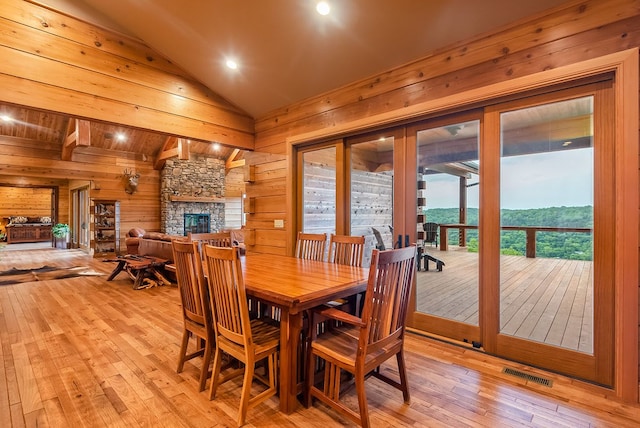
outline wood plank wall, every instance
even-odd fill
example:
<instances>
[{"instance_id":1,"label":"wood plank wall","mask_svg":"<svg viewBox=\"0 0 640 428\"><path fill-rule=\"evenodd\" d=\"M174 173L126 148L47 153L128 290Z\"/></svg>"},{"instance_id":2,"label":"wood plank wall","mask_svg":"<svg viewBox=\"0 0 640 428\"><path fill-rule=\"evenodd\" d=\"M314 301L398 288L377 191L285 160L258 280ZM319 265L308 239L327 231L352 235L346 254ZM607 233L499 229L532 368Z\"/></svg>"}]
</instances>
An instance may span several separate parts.
<instances>
[{"instance_id":1,"label":"wood plank wall","mask_svg":"<svg viewBox=\"0 0 640 428\"><path fill-rule=\"evenodd\" d=\"M253 149L254 119L190 77L185 72L138 41L118 34L107 31L26 1L12 1L0 3L0 56L4 59L0 64L0 85L3 89L0 99L17 104L146 129L183 137L216 142L243 148Z\"/></svg>"},{"instance_id":2,"label":"wood plank wall","mask_svg":"<svg viewBox=\"0 0 640 428\"><path fill-rule=\"evenodd\" d=\"M4 219L11 216L41 217L51 215L52 188L28 187L20 187L0 186L0 219Z\"/></svg>"},{"instance_id":3,"label":"wood plank wall","mask_svg":"<svg viewBox=\"0 0 640 428\"><path fill-rule=\"evenodd\" d=\"M283 249L280 244L288 238L290 243L295 232L289 229L290 221L285 222L285 230L275 230L272 223L259 221L265 217L292 215L284 211L287 204L286 185L287 177L275 178L287 162L287 139L314 131L319 131L357 121L362 122L362 132L367 128L367 117L389 112L400 111L406 107L514 78L524 76L635 47L640 46L640 0L586 0L568 2L563 6L515 23L499 32L464 41L436 52L414 62L272 112L256 121L256 157L261 173L247 190L247 197L256 198L256 212L247 218L247 228L254 229L256 237L278 235L279 240L256 239L256 250L277 253L294 251L291 247ZM269 200L269 210L281 206L280 212L265 211L261 199ZM271 154L273 161L272 165L266 156L260 154ZM268 193L262 192L268 184Z\"/></svg>"}]
</instances>

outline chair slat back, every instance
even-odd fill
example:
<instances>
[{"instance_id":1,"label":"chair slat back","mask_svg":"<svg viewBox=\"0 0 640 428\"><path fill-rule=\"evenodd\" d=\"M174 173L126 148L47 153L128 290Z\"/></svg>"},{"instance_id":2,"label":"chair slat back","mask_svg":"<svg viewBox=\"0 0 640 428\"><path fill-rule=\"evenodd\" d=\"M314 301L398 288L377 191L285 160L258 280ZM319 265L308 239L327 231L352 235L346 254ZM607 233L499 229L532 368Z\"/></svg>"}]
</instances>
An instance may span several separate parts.
<instances>
[{"instance_id":1,"label":"chair slat back","mask_svg":"<svg viewBox=\"0 0 640 428\"><path fill-rule=\"evenodd\" d=\"M227 231L225 232L197 233L189 233L187 238L191 241L197 241L201 242L201 245L206 244L214 246L223 247L232 247L231 232Z\"/></svg>"},{"instance_id":2,"label":"chair slat back","mask_svg":"<svg viewBox=\"0 0 640 428\"><path fill-rule=\"evenodd\" d=\"M439 224L432 222L427 222L423 224L423 229L425 233L425 237L424 241L426 242L433 243L437 244L437 239Z\"/></svg>"},{"instance_id":3,"label":"chair slat back","mask_svg":"<svg viewBox=\"0 0 640 428\"><path fill-rule=\"evenodd\" d=\"M176 275L183 311L185 317L204 325L205 317L209 314L205 312L209 307L206 285L202 267L202 263L195 244L190 242L176 240L172 240L172 247L174 262L176 269Z\"/></svg>"},{"instance_id":4,"label":"chair slat back","mask_svg":"<svg viewBox=\"0 0 640 428\"><path fill-rule=\"evenodd\" d=\"M220 247L232 247L231 232L221 232L199 233L191 233L191 231L188 235L188 240L191 241L196 242L198 247L198 251L204 264L204 245L210 245ZM207 268L205 263L205 273Z\"/></svg>"},{"instance_id":5,"label":"chair slat back","mask_svg":"<svg viewBox=\"0 0 640 428\"><path fill-rule=\"evenodd\" d=\"M329 243L330 247L329 262L338 264L361 267L363 259L365 244L365 236L359 236L337 235L331 234Z\"/></svg>"},{"instance_id":6,"label":"chair slat back","mask_svg":"<svg viewBox=\"0 0 640 428\"><path fill-rule=\"evenodd\" d=\"M245 347L252 342L250 322L246 296L246 292L243 280L241 264L237 247L224 248L205 244L203 248L207 266L209 286L211 291L211 297L217 334Z\"/></svg>"},{"instance_id":7,"label":"chair slat back","mask_svg":"<svg viewBox=\"0 0 640 428\"><path fill-rule=\"evenodd\" d=\"M381 251L377 250L373 251L363 312L362 319L367 321L366 337L360 337L360 346L370 347L379 342L391 337L400 338L404 333L410 295L415 273L416 246L411 246L393 250Z\"/></svg>"},{"instance_id":8,"label":"chair slat back","mask_svg":"<svg viewBox=\"0 0 640 428\"><path fill-rule=\"evenodd\" d=\"M315 234L299 232L297 239L295 256L302 259L322 261L324 260L327 233L319 234Z\"/></svg>"}]
</instances>

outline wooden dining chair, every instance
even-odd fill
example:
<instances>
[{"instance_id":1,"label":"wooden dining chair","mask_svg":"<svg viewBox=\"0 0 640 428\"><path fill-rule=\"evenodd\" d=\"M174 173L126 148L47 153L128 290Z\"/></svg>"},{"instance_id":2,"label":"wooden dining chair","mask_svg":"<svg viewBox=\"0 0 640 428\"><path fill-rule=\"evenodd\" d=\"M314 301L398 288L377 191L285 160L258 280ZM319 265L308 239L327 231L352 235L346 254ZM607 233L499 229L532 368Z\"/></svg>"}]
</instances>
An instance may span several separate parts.
<instances>
[{"instance_id":1,"label":"wooden dining chair","mask_svg":"<svg viewBox=\"0 0 640 428\"><path fill-rule=\"evenodd\" d=\"M308 408L312 403L313 397L318 399L363 427L370 427L364 381L370 374L378 378L402 391L405 403L409 402L410 398L403 352L405 325L412 284L414 280L416 247L412 246L393 250L383 251L373 250L362 319L334 308L319 308L311 312L311 337L307 359L307 370L305 396L305 404ZM344 372L351 375L346 377L349 381L355 383L359 407L358 413L340 401L341 385L341 376ZM318 336L315 324L328 318L341 321L345 326L330 330ZM394 356L397 361L399 380L388 377L380 369L380 365ZM322 389L315 385L316 360L324 361L324 372Z\"/></svg>"},{"instance_id":2,"label":"wooden dining chair","mask_svg":"<svg viewBox=\"0 0 640 428\"><path fill-rule=\"evenodd\" d=\"M363 260L365 245L365 236L357 236L339 235L331 234L329 244L329 262L338 264L361 267Z\"/></svg>"},{"instance_id":3,"label":"wooden dining chair","mask_svg":"<svg viewBox=\"0 0 640 428\"><path fill-rule=\"evenodd\" d=\"M197 233L188 233L188 241L199 241L201 245L205 244L222 247L232 247L231 232L228 231L224 232Z\"/></svg>"},{"instance_id":4,"label":"wooden dining chair","mask_svg":"<svg viewBox=\"0 0 640 428\"><path fill-rule=\"evenodd\" d=\"M329 243L329 256L328 261L332 263L360 267L362 266L365 247L365 236L336 235L331 233ZM344 299L337 299L327 303L331 306L341 306L341 309L359 315L359 311L361 295L360 294Z\"/></svg>"},{"instance_id":5,"label":"wooden dining chair","mask_svg":"<svg viewBox=\"0 0 640 428\"><path fill-rule=\"evenodd\" d=\"M204 245L205 261L208 267L208 280L210 285L212 306L214 308L216 347L214 357L212 380L210 390L210 399L214 398L219 385L244 373L243 384L237 425L243 425L249 409L275 395L277 391L276 384L277 357L280 333L278 328L260 319L250 320L240 258L237 247L226 248ZM244 364L244 368L222 374L222 351ZM254 377L265 384L268 388L251 398L251 388ZM256 375L255 364L266 359L266 377Z\"/></svg>"},{"instance_id":6,"label":"wooden dining chair","mask_svg":"<svg viewBox=\"0 0 640 428\"><path fill-rule=\"evenodd\" d=\"M197 242L198 251L204 263L204 245L209 245L223 247L232 247L231 232L217 232L197 233L193 233L189 232L187 236L188 241ZM206 275L207 269L206 264L204 264L204 269Z\"/></svg>"},{"instance_id":7,"label":"wooden dining chair","mask_svg":"<svg viewBox=\"0 0 640 428\"><path fill-rule=\"evenodd\" d=\"M298 232L295 252L295 256L302 259L322 261L324 260L327 236L327 233L317 234Z\"/></svg>"},{"instance_id":8,"label":"wooden dining chair","mask_svg":"<svg viewBox=\"0 0 640 428\"><path fill-rule=\"evenodd\" d=\"M182 372L185 362L199 356L203 356L199 382L199 391L204 390L209 373L209 368L215 339L214 334L213 319L211 311L208 285L204 277L201 260L196 244L186 241L172 240L172 250L177 282L180 294L184 327L177 369L178 373ZM187 355L189 337L195 337L197 350Z\"/></svg>"}]
</instances>

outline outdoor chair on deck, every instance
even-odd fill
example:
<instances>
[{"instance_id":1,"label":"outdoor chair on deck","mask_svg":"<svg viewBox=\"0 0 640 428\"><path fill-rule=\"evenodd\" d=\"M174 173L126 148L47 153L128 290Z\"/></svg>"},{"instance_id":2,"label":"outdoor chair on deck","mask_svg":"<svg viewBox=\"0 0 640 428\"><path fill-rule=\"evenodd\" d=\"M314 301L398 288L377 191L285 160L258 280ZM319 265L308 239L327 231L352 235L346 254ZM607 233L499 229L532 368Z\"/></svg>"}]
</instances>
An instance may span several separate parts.
<instances>
[{"instance_id":1,"label":"outdoor chair on deck","mask_svg":"<svg viewBox=\"0 0 640 428\"><path fill-rule=\"evenodd\" d=\"M184 328L177 369L178 373L182 372L185 362L198 356L203 356L201 371L199 381L199 391L204 390L209 373L209 368L215 339L214 338L213 320L209 304L208 286L204 277L200 257L197 251L197 247L192 243L184 241L174 240L172 244L173 257L176 269L176 276L181 299ZM195 352L187 354L188 343L191 336L195 336L198 347Z\"/></svg>"},{"instance_id":2,"label":"outdoor chair on deck","mask_svg":"<svg viewBox=\"0 0 640 428\"><path fill-rule=\"evenodd\" d=\"M243 425L249 409L275 395L277 391L276 385L277 357L280 333L278 328L259 319L250 320L240 258L237 247L223 248L205 245L204 249L211 294L211 304L213 308L216 344L210 393L210 399L214 398L219 385L244 373L244 375L238 419L238 425ZM226 353L244 364L244 370L241 368L222 374L222 352ZM251 388L254 376L268 387L255 396L251 398ZM266 359L266 377L258 375L255 371L255 364Z\"/></svg>"},{"instance_id":3,"label":"outdoor chair on deck","mask_svg":"<svg viewBox=\"0 0 640 428\"><path fill-rule=\"evenodd\" d=\"M425 233L425 237L424 242L433 244L438 245L438 232L439 224L432 222L427 222L423 224L423 228Z\"/></svg>"},{"instance_id":4,"label":"outdoor chair on deck","mask_svg":"<svg viewBox=\"0 0 640 428\"><path fill-rule=\"evenodd\" d=\"M371 227L373 228L371 228L376 240L376 249L381 250L379 251L384 251L386 248L380 232L375 228Z\"/></svg>"},{"instance_id":5,"label":"outdoor chair on deck","mask_svg":"<svg viewBox=\"0 0 640 428\"><path fill-rule=\"evenodd\" d=\"M317 398L355 422L365 427L370 427L364 381L370 374L401 390L406 404L410 399L403 350L406 317L415 271L416 246L412 246L393 250L385 251L373 250L362 319L333 308L319 308L311 312L311 338L307 360L307 367L305 405L310 407L313 398ZM354 411L340 401L342 370L353 376L348 380L355 382L359 406L359 412ZM344 326L329 330L318 337L315 324L328 318L343 322ZM399 381L389 377L380 369L381 364L394 356L397 362ZM324 360L323 388L315 386L317 359Z\"/></svg>"}]
</instances>

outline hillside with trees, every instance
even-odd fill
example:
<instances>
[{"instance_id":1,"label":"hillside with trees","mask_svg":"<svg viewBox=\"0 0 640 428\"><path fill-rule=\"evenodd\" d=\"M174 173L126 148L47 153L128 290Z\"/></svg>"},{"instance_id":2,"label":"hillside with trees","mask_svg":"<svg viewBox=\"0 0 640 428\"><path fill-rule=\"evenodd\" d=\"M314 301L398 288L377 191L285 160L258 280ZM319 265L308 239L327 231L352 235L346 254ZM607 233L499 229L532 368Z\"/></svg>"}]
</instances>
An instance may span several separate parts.
<instances>
[{"instance_id":1,"label":"hillside with trees","mask_svg":"<svg viewBox=\"0 0 640 428\"><path fill-rule=\"evenodd\" d=\"M502 218L501 222L503 226L570 227L593 228L593 207L588 206L580 207L555 207L520 210L501 210ZM593 237L592 233L568 232L536 232L536 257L557 258L576 260L592 260L593 254ZM526 236L524 231L501 231L501 253L512 255L526 255ZM442 224L454 224L459 223L458 208L433 208L425 211L427 221ZM466 239L468 250L474 252L478 252L478 230L468 230ZM467 212L467 224L478 225L478 208L470 208ZM459 232L455 229L449 229L449 243L459 243Z\"/></svg>"}]
</instances>

